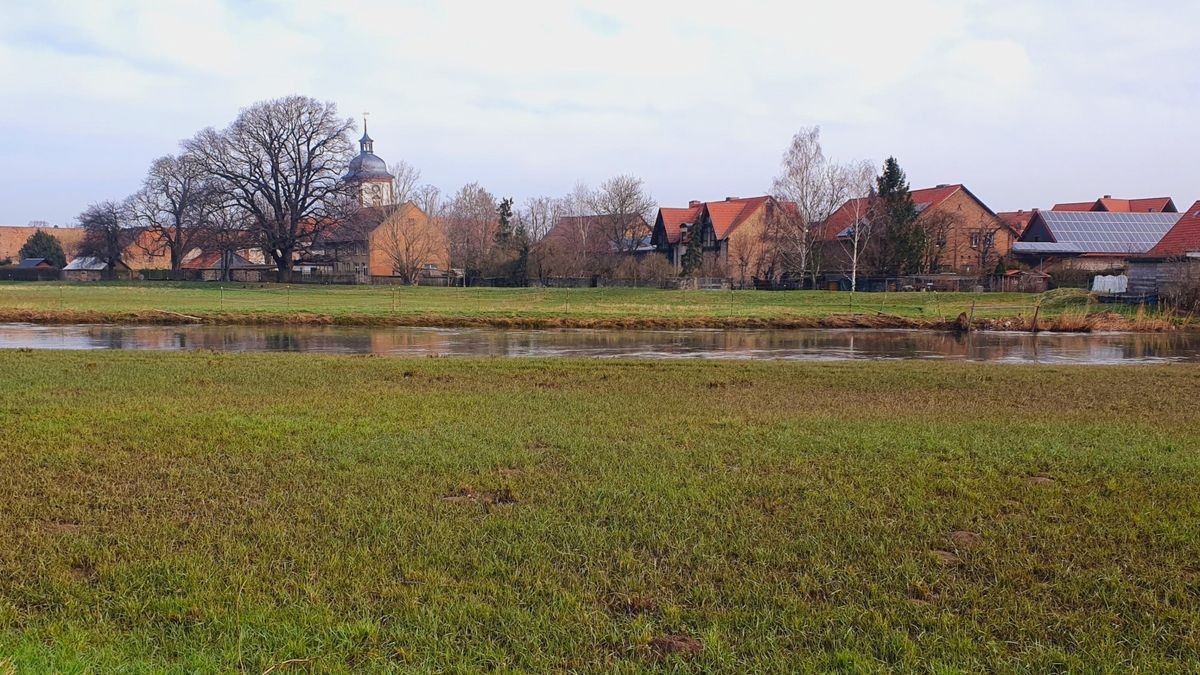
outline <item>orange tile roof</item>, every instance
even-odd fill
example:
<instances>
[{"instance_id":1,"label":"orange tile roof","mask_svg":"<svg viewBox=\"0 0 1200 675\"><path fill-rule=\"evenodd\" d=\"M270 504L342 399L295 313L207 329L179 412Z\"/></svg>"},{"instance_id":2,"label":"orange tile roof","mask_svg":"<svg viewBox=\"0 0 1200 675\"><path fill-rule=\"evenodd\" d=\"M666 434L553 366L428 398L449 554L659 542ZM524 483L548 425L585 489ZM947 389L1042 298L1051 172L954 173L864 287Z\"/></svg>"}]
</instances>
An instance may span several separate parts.
<instances>
[{"instance_id":1,"label":"orange tile roof","mask_svg":"<svg viewBox=\"0 0 1200 675\"><path fill-rule=\"evenodd\" d=\"M1200 201L1197 201L1185 214L1146 255L1153 257L1167 257L1180 256L1194 252L1200 252Z\"/></svg>"},{"instance_id":2,"label":"orange tile roof","mask_svg":"<svg viewBox=\"0 0 1200 675\"><path fill-rule=\"evenodd\" d=\"M996 214L998 218L1008 226L1013 231L1015 235L1020 236L1033 218L1035 212L1031 210L1030 211L1020 210L1022 211L1001 212Z\"/></svg>"},{"instance_id":3,"label":"orange tile roof","mask_svg":"<svg viewBox=\"0 0 1200 675\"><path fill-rule=\"evenodd\" d=\"M681 225L697 222L703 210L704 204L683 208L673 208L665 207L659 209L659 218L662 220L668 244L678 243L681 238Z\"/></svg>"},{"instance_id":4,"label":"orange tile roof","mask_svg":"<svg viewBox=\"0 0 1200 675\"><path fill-rule=\"evenodd\" d=\"M698 222L706 213L712 224L717 241L726 239L739 227L748 221L773 198L769 196L759 196L748 198L731 198L720 201L704 202L684 208L663 207L659 209L659 217L664 227L667 243L676 245L681 239L681 225Z\"/></svg>"},{"instance_id":5,"label":"orange tile roof","mask_svg":"<svg viewBox=\"0 0 1200 675\"><path fill-rule=\"evenodd\" d=\"M819 235L820 240L831 241L836 239L838 235L852 225L856 215L861 218L865 215L867 198L862 197L849 200L835 211L825 222ZM961 184L953 184L909 191L914 204L923 213L937 206L960 190L964 190L986 208L988 208Z\"/></svg>"},{"instance_id":6,"label":"orange tile roof","mask_svg":"<svg viewBox=\"0 0 1200 675\"><path fill-rule=\"evenodd\" d=\"M1163 197L1132 199L1113 198L1109 196L1104 196L1096 200L1089 202L1074 202L1057 204L1050 210L1055 211L1101 211L1125 213L1132 212L1178 212L1171 197Z\"/></svg>"}]
</instances>

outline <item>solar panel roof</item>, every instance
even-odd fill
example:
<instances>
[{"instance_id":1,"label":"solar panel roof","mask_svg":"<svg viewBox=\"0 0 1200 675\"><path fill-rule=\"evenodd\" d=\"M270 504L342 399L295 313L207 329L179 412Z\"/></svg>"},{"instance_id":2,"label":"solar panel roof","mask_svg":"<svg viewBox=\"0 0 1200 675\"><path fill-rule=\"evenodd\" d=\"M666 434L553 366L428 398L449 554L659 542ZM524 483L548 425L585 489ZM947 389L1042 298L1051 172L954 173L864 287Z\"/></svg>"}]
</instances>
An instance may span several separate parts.
<instances>
[{"instance_id":1,"label":"solar panel roof","mask_svg":"<svg viewBox=\"0 0 1200 675\"><path fill-rule=\"evenodd\" d=\"M1020 242L1020 247L1013 246L1017 252L1131 253L1143 253L1151 249L1183 215L1178 213L1138 212L1129 213L1113 212L1075 212L1039 211L1038 215L1050 230L1057 246L1045 247L1049 242Z\"/></svg>"}]
</instances>

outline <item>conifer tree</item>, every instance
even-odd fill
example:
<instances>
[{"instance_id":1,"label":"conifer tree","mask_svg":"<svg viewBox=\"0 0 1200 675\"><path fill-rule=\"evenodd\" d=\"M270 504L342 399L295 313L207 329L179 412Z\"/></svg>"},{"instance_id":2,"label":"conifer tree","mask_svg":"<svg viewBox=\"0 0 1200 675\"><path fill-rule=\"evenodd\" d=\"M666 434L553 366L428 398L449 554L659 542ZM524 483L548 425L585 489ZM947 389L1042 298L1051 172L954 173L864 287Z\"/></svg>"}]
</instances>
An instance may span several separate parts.
<instances>
[{"instance_id":1,"label":"conifer tree","mask_svg":"<svg viewBox=\"0 0 1200 675\"><path fill-rule=\"evenodd\" d=\"M53 267L63 268L66 264L65 253L60 241L51 234L42 230L37 230L29 237L19 251L20 258L46 258Z\"/></svg>"},{"instance_id":2,"label":"conifer tree","mask_svg":"<svg viewBox=\"0 0 1200 675\"><path fill-rule=\"evenodd\" d=\"M878 268L884 275L897 276L917 273L920 269L925 234L918 221L919 214L912 200L905 174L894 157L889 157L884 164L882 173L876 180L876 193L874 221L878 224L879 239Z\"/></svg>"}]
</instances>

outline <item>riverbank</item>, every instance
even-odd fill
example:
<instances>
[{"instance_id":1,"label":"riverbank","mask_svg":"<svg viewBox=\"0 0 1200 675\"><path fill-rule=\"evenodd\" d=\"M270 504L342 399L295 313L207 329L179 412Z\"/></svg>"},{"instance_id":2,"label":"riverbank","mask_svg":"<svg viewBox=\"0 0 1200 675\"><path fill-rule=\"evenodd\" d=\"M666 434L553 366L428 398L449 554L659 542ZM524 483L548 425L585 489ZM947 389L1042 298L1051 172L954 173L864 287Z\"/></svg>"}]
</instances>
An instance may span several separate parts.
<instances>
[{"instance_id":1,"label":"riverbank","mask_svg":"<svg viewBox=\"0 0 1200 675\"><path fill-rule=\"evenodd\" d=\"M1034 367L933 363L821 364L361 358L268 354L0 351L0 456L6 467L0 497L0 670L262 671L291 659L314 671L419 670L631 671L652 668L715 672L863 670L1184 671L1200 648L1200 597L1194 592L1200 555L1199 446L1200 367Z\"/></svg>"},{"instance_id":2,"label":"riverbank","mask_svg":"<svg viewBox=\"0 0 1200 675\"><path fill-rule=\"evenodd\" d=\"M680 291L649 289L522 289L272 285L232 285L148 282L89 284L0 284L0 322L157 324L202 323L225 325L305 325L623 329L763 328L768 329L854 328L940 330L1029 330L1036 329L1073 332L1106 331L1166 331L1190 326L1192 322L1170 315L1146 312L1144 308L1098 305L1084 292L1055 291L1048 294L878 293L723 291Z\"/></svg>"}]
</instances>

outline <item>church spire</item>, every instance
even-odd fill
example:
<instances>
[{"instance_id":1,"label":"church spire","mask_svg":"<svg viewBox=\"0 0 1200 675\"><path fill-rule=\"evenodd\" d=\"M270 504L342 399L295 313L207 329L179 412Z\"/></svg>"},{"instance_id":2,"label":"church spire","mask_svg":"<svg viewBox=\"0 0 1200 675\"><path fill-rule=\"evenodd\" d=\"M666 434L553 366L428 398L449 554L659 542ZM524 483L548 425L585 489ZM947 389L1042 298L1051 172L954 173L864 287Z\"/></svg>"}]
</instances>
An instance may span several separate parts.
<instances>
[{"instance_id":1,"label":"church spire","mask_svg":"<svg viewBox=\"0 0 1200 675\"><path fill-rule=\"evenodd\" d=\"M360 151L363 153L369 153L373 154L373 139L371 139L367 132L367 117L368 113L363 113L364 131L362 138L360 140Z\"/></svg>"}]
</instances>

